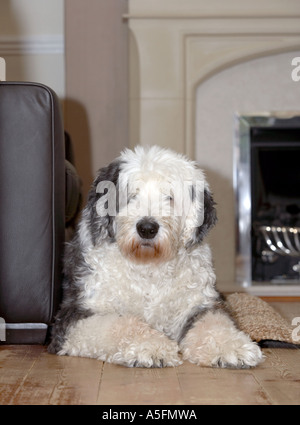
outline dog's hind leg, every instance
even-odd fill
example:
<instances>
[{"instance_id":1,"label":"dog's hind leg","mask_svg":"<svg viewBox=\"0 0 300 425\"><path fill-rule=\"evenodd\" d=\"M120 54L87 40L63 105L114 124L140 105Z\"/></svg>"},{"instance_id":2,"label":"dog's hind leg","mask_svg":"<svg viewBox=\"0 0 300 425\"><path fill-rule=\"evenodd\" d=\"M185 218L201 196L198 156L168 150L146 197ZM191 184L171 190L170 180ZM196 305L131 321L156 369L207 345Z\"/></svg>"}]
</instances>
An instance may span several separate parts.
<instances>
[{"instance_id":1,"label":"dog's hind leg","mask_svg":"<svg viewBox=\"0 0 300 425\"><path fill-rule=\"evenodd\" d=\"M103 316L96 315L80 320L70 327L66 335L65 341L58 355L66 355L96 358L107 362L119 364L131 367L154 367L177 366L181 363L178 353L179 348L176 342L170 339L162 333L152 328L146 323L134 316L120 316L113 314Z\"/></svg>"},{"instance_id":2,"label":"dog's hind leg","mask_svg":"<svg viewBox=\"0 0 300 425\"><path fill-rule=\"evenodd\" d=\"M228 368L247 368L255 366L262 361L263 357L260 349L257 344L251 341L250 337L236 327L234 323L228 315L221 310L215 311L208 311L197 321L193 325L187 332L180 345L184 360L188 360L201 366L208 366Z\"/></svg>"}]
</instances>

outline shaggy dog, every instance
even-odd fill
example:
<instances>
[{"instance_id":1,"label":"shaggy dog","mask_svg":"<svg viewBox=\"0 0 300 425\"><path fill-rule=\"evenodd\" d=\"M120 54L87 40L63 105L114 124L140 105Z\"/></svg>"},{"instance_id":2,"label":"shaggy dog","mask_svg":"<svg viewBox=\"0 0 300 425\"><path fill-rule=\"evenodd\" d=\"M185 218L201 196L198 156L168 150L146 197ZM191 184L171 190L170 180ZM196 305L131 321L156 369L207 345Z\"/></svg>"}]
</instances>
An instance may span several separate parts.
<instances>
[{"instance_id":1,"label":"shaggy dog","mask_svg":"<svg viewBox=\"0 0 300 425\"><path fill-rule=\"evenodd\" d=\"M111 164L100 170L93 184L75 236L66 248L64 268L64 298L53 329L49 352L61 355L90 357L131 367L154 367L177 366L184 360L203 366L245 368L257 365L262 359L262 354L258 346L245 334L238 329L224 308L222 300L215 287L215 274L213 269L210 248L203 240L209 230L216 223L216 213L213 199L203 173L195 163L174 152L153 146L149 148L137 147L134 151L126 150Z\"/></svg>"}]
</instances>

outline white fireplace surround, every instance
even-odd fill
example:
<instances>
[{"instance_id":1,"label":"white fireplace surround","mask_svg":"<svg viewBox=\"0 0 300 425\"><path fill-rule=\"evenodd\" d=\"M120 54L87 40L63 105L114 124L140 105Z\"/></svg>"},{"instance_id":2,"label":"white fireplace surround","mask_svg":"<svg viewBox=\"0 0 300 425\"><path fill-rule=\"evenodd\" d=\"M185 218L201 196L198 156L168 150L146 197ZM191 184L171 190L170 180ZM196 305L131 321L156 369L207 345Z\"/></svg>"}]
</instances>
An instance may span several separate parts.
<instances>
[{"instance_id":1,"label":"white fireplace surround","mask_svg":"<svg viewBox=\"0 0 300 425\"><path fill-rule=\"evenodd\" d=\"M293 0L255 0L251 2L233 0L222 2L215 0L208 2L201 0L151 0L129 0L129 14L123 17L129 21L130 35L130 142L132 147L137 144L148 145L157 144L186 154L193 159L197 159L206 172L218 205L219 222L211 237L219 286L221 290L240 290L235 284L235 228L233 172L234 115L238 113L246 115L274 110L279 111L300 110L300 82L293 81L291 77L293 57L300 56L300 2ZM249 288L254 293L265 295L300 295L300 288L275 287L263 288Z\"/></svg>"}]
</instances>

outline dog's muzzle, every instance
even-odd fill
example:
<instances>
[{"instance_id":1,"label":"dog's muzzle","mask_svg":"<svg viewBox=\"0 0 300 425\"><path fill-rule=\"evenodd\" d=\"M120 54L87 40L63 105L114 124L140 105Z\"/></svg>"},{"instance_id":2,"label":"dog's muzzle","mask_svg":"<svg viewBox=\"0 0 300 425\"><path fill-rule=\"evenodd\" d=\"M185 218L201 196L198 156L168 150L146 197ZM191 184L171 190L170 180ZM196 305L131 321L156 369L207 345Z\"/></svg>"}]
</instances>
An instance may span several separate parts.
<instances>
[{"instance_id":1,"label":"dog's muzzle","mask_svg":"<svg viewBox=\"0 0 300 425\"><path fill-rule=\"evenodd\" d=\"M148 219L146 218L142 218L136 225L137 232L142 239L153 239L156 235L158 232L159 228L159 224L153 220Z\"/></svg>"}]
</instances>

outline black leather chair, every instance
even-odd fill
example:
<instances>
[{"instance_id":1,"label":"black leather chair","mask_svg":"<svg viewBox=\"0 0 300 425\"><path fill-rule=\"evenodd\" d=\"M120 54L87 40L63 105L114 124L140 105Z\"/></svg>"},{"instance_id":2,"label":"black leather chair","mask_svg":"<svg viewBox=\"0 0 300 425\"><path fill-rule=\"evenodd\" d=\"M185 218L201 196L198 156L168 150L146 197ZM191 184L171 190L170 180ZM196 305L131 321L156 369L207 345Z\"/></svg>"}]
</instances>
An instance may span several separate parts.
<instances>
[{"instance_id":1,"label":"black leather chair","mask_svg":"<svg viewBox=\"0 0 300 425\"><path fill-rule=\"evenodd\" d=\"M65 144L70 145L70 139L65 137L59 100L51 89L41 84L17 82L0 82L0 315L2 326L5 321L5 339L2 330L1 334L6 343L45 343L48 328L52 322L59 305L61 294L62 270L61 264L66 226L73 221L78 209L80 197L80 181L75 169L65 158Z\"/></svg>"}]
</instances>

